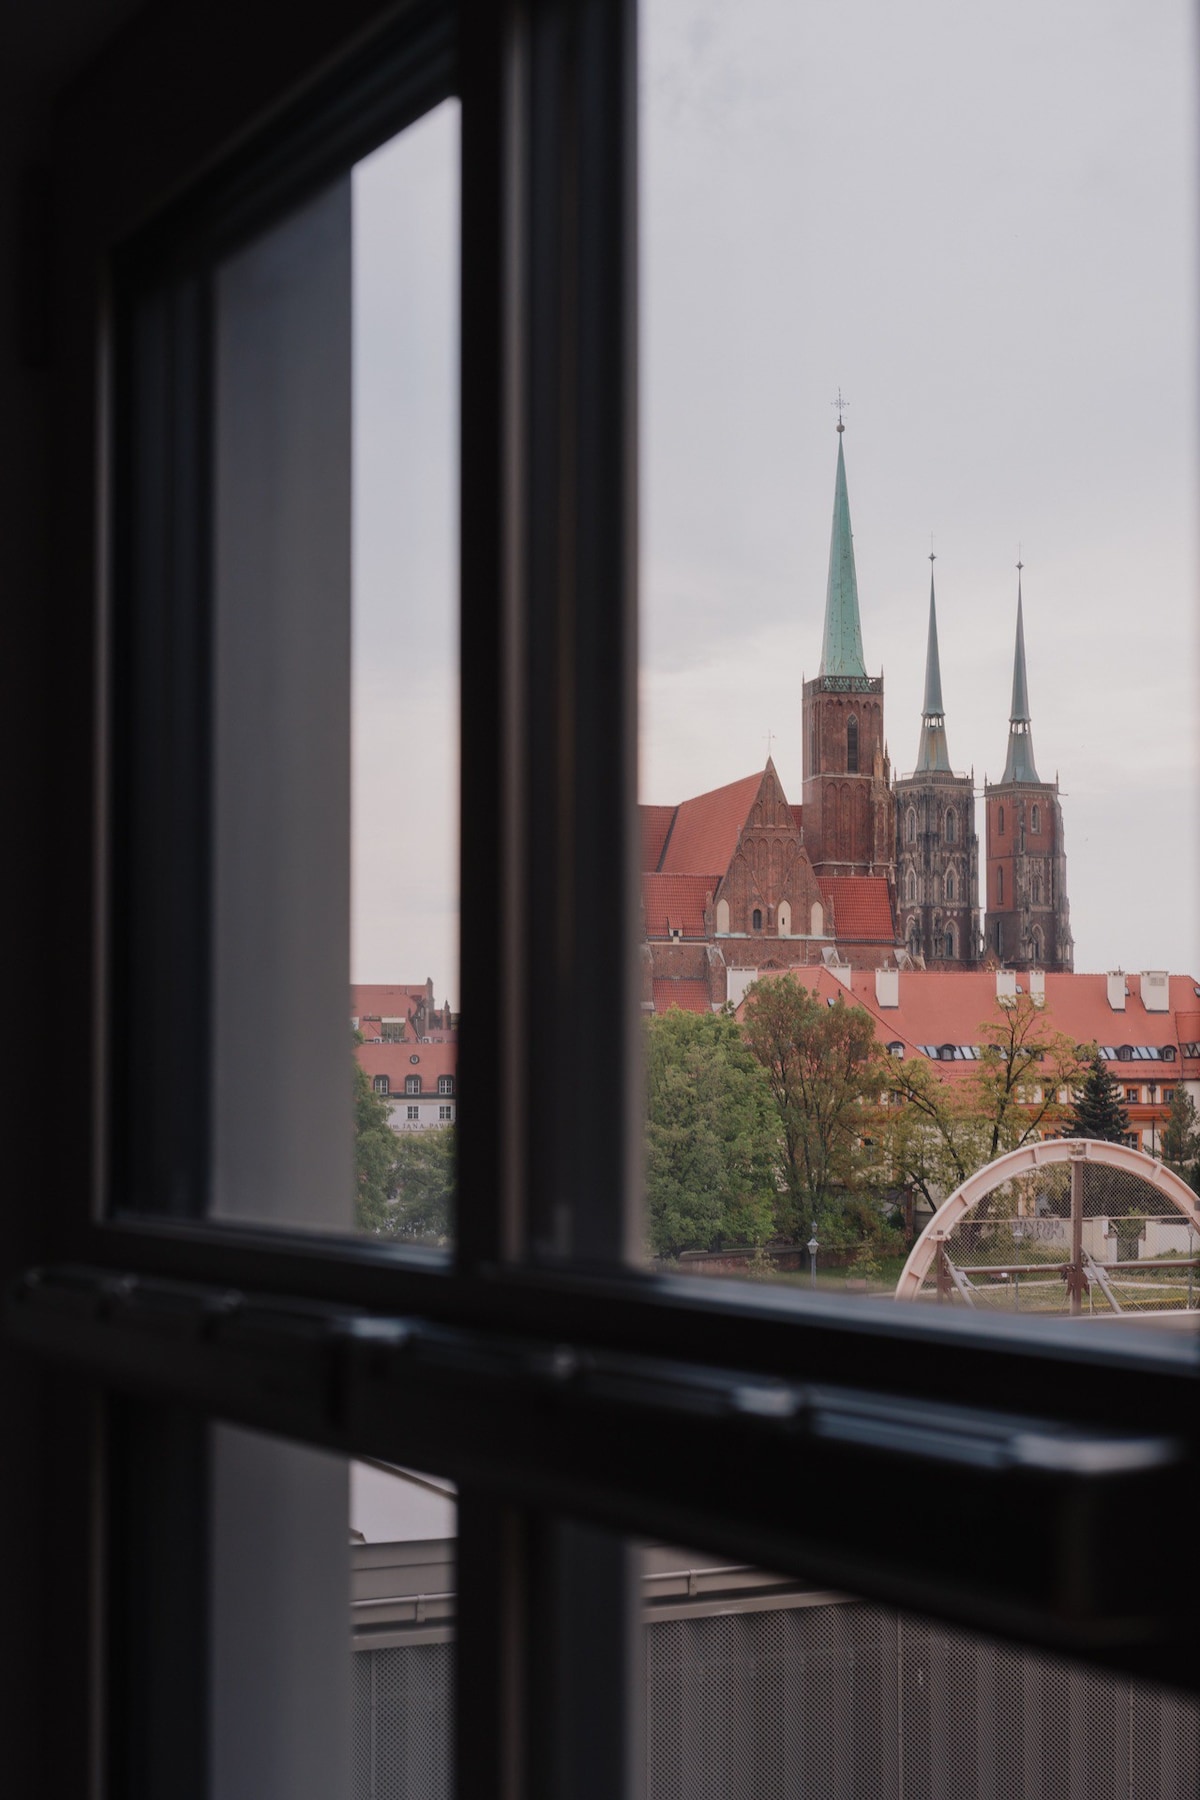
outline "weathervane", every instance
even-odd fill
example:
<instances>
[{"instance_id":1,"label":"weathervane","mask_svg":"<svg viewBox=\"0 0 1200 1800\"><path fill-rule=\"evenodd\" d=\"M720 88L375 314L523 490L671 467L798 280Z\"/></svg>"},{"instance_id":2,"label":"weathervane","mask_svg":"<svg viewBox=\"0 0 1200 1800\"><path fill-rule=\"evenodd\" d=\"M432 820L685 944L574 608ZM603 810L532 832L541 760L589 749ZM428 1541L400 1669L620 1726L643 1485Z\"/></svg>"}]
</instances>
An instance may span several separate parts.
<instances>
[{"instance_id":1,"label":"weathervane","mask_svg":"<svg viewBox=\"0 0 1200 1800\"><path fill-rule=\"evenodd\" d=\"M844 426L842 416L844 409L850 404L843 397L839 386L836 400L831 403L838 411L839 416L836 430L840 435L844 430Z\"/></svg>"}]
</instances>

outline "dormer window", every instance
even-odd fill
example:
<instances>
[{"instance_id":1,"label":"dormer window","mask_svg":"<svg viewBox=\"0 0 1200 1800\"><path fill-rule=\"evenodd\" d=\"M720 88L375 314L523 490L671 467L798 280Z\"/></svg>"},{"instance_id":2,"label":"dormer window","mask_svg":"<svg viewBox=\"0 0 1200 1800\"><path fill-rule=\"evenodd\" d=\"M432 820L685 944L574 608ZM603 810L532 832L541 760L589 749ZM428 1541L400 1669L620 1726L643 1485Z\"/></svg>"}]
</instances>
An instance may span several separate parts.
<instances>
[{"instance_id":1,"label":"dormer window","mask_svg":"<svg viewBox=\"0 0 1200 1800\"><path fill-rule=\"evenodd\" d=\"M455 1086L454 1077L451 1075L442 1075L438 1077L438 1094L441 1096L448 1096L453 1095Z\"/></svg>"},{"instance_id":2,"label":"dormer window","mask_svg":"<svg viewBox=\"0 0 1200 1800\"><path fill-rule=\"evenodd\" d=\"M421 1079L420 1075L408 1075L405 1079L405 1091L406 1095L419 1095L421 1092Z\"/></svg>"},{"instance_id":3,"label":"dormer window","mask_svg":"<svg viewBox=\"0 0 1200 1800\"><path fill-rule=\"evenodd\" d=\"M390 1078L385 1074L375 1075L372 1084L373 1090L377 1095L387 1096L390 1092Z\"/></svg>"}]
</instances>

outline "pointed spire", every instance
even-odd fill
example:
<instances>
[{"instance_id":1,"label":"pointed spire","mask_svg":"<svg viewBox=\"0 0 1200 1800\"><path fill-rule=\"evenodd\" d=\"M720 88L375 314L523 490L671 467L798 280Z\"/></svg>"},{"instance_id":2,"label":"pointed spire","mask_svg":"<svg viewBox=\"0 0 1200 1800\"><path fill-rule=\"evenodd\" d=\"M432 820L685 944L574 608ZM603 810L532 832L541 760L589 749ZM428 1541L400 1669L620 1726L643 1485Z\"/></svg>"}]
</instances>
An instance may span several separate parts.
<instances>
[{"instance_id":1,"label":"pointed spire","mask_svg":"<svg viewBox=\"0 0 1200 1800\"><path fill-rule=\"evenodd\" d=\"M916 772L951 772L944 722L933 569L935 555L931 549L929 560L931 564L930 599L925 686L921 735Z\"/></svg>"},{"instance_id":2,"label":"pointed spire","mask_svg":"<svg viewBox=\"0 0 1200 1800\"><path fill-rule=\"evenodd\" d=\"M844 429L839 411L838 433L839 437L833 518L822 653L819 676L865 676L856 576L842 441Z\"/></svg>"},{"instance_id":3,"label":"pointed spire","mask_svg":"<svg viewBox=\"0 0 1200 1800\"><path fill-rule=\"evenodd\" d=\"M1010 722L1031 722L1031 715L1029 707L1023 621L1023 607L1021 583L1021 572L1024 563L1018 561L1018 606L1012 696Z\"/></svg>"},{"instance_id":4,"label":"pointed spire","mask_svg":"<svg viewBox=\"0 0 1200 1800\"><path fill-rule=\"evenodd\" d=\"M1023 603L1021 587L1022 562L1018 560L1018 605L1008 750L1002 784L1017 782L1041 784L1033 754L1023 623Z\"/></svg>"}]
</instances>

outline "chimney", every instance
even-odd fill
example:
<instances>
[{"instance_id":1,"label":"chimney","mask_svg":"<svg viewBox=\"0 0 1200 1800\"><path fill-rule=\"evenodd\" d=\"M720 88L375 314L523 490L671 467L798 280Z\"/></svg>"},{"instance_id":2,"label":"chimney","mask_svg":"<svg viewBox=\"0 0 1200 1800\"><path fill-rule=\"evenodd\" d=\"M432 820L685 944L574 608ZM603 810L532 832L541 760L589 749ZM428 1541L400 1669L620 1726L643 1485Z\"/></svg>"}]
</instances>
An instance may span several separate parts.
<instances>
[{"instance_id":1,"label":"chimney","mask_svg":"<svg viewBox=\"0 0 1200 1800\"><path fill-rule=\"evenodd\" d=\"M1145 971L1140 976L1140 990L1143 1007L1148 1012L1166 1012L1170 1011L1169 978L1167 971Z\"/></svg>"},{"instance_id":2,"label":"chimney","mask_svg":"<svg viewBox=\"0 0 1200 1800\"><path fill-rule=\"evenodd\" d=\"M1029 969L1029 994L1036 1005L1041 1006L1045 1005L1045 972L1039 969Z\"/></svg>"},{"instance_id":3,"label":"chimney","mask_svg":"<svg viewBox=\"0 0 1200 1800\"><path fill-rule=\"evenodd\" d=\"M1012 970L996 969L996 991L997 999L1003 1004L1015 1003L1018 990L1016 972Z\"/></svg>"},{"instance_id":4,"label":"chimney","mask_svg":"<svg viewBox=\"0 0 1200 1800\"><path fill-rule=\"evenodd\" d=\"M1126 1003L1126 984L1124 971L1108 972L1106 979L1107 983L1107 998L1111 1009L1115 1011L1124 1011Z\"/></svg>"},{"instance_id":5,"label":"chimney","mask_svg":"<svg viewBox=\"0 0 1200 1800\"><path fill-rule=\"evenodd\" d=\"M892 968L880 968L875 970L875 992L877 1004L882 1008L897 1008L899 1003L899 970Z\"/></svg>"}]
</instances>

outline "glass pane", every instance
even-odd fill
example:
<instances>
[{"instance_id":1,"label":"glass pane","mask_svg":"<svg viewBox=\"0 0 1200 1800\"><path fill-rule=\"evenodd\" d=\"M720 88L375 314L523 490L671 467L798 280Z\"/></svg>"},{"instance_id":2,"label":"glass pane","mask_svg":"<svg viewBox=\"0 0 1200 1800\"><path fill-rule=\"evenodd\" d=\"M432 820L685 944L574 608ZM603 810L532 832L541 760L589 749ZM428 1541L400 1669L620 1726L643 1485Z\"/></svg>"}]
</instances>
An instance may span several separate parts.
<instances>
[{"instance_id":1,"label":"glass pane","mask_svg":"<svg viewBox=\"0 0 1200 1800\"><path fill-rule=\"evenodd\" d=\"M348 176L226 261L216 273L215 580L215 1107L212 1214L444 1244L451 1232L457 1103L458 853L457 392L459 107L449 100L354 167Z\"/></svg>"},{"instance_id":2,"label":"glass pane","mask_svg":"<svg viewBox=\"0 0 1200 1800\"><path fill-rule=\"evenodd\" d=\"M643 987L648 1076L646 1249L659 1267L812 1284L848 1298L901 1293L949 1305L1189 1323L1200 1243L1200 983L1194 493L1195 179L1191 8L1177 0L1145 18L1108 5L1055 14L1022 0L997 21L939 4L792 9L764 0L723 12L695 0L645 0L642 43L643 509L641 716ZM1101 1141L1074 1210L1070 1162L1007 1164L951 1217L938 1209L992 1161L1072 1132ZM905 1265L925 1230L919 1282ZM1181 1179L1153 1184L1165 1160Z\"/></svg>"}]
</instances>

